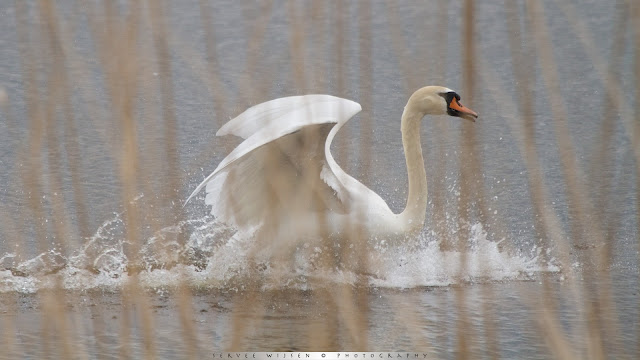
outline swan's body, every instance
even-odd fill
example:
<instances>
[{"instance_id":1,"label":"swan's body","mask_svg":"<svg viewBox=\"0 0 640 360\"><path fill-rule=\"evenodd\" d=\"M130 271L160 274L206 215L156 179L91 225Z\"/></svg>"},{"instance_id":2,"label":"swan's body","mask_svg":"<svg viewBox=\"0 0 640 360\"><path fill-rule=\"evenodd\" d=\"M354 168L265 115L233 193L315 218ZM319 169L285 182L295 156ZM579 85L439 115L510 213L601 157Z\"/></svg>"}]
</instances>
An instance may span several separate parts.
<instances>
[{"instance_id":1,"label":"swan's body","mask_svg":"<svg viewBox=\"0 0 640 360\"><path fill-rule=\"evenodd\" d=\"M380 196L342 170L331 155L330 148L332 140L343 125L361 110L361 105L352 101L327 95L310 95L281 98L254 106L227 123L217 132L218 136L230 134L245 138L193 192L187 201L206 187L206 204L212 207L211 213L219 220L244 231L260 230L274 238L276 243L292 241L319 235L340 235L354 228L376 237L395 237L417 232L423 227L427 203L427 182L420 139L420 126L422 118L427 114L438 115L445 113L473 120L478 114L459 104L460 96L445 87L429 86L416 91L405 106L401 121L402 139L407 162L409 193L404 212L395 215Z\"/></svg>"}]
</instances>

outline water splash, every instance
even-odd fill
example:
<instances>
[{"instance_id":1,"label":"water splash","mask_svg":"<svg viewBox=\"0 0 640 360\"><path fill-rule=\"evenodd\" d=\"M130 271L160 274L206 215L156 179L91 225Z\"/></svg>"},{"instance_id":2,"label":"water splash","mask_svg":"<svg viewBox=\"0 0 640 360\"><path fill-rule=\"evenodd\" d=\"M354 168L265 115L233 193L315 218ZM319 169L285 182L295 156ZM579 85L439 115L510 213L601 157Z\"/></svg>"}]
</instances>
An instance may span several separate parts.
<instances>
[{"instance_id":1,"label":"water splash","mask_svg":"<svg viewBox=\"0 0 640 360\"><path fill-rule=\"evenodd\" d=\"M368 262L375 265L375 269L364 274L355 273L348 265L349 258L341 259L345 265L328 270L318 266L320 255L333 250L316 244L301 244L291 261L280 264L267 261L255 262L248 256L252 243L252 236L243 236L209 216L182 221L162 229L147 238L133 256L133 248L125 236L125 224L120 214L105 221L80 249L68 257L53 249L30 259L22 260L12 252L0 256L0 292L32 293L42 289L53 288L60 284L66 289L79 291L98 289L116 291L129 282L134 273L143 286L155 289L177 286L185 281L193 287L223 289L229 291L240 289L252 281L258 282L264 287L284 287L307 289L319 283L340 283L353 284L364 275L371 286L398 288L430 286L446 286L460 283L531 279L541 272L559 272L559 267L552 263L543 264L540 255L541 249L532 249L530 253L513 254L500 249L499 243L488 240L486 232L479 223L469 225L468 245L464 251L443 250L436 234L428 229L404 245L392 246L381 240L375 242L368 255Z\"/></svg>"},{"instance_id":2,"label":"water splash","mask_svg":"<svg viewBox=\"0 0 640 360\"><path fill-rule=\"evenodd\" d=\"M533 280L540 272L560 272L555 260L545 264L536 248L527 253L521 253L513 254L500 248L500 242L495 242L488 240L486 232L480 223L470 225L470 236L468 240L468 245L464 251L450 250L443 250L440 241L435 238L435 233L426 231L420 234L419 246L410 248L404 247L392 247L379 256L378 263L383 265L379 272L383 276L373 279L372 284L381 287L397 287L408 288L426 286L446 286L454 284L514 280Z\"/></svg>"}]
</instances>

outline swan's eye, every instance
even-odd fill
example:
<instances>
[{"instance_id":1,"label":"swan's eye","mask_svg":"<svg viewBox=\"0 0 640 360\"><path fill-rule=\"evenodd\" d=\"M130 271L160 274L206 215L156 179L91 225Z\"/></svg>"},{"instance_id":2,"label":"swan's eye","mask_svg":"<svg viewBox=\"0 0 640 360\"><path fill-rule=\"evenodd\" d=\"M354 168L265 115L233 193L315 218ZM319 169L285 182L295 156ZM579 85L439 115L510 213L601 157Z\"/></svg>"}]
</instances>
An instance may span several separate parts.
<instances>
[{"instance_id":1,"label":"swan's eye","mask_svg":"<svg viewBox=\"0 0 640 360\"><path fill-rule=\"evenodd\" d=\"M447 104L447 108L450 109L451 104L454 99L455 99L459 101L460 100L460 96L456 93L452 91L451 92L441 93L439 93L440 96L444 98Z\"/></svg>"},{"instance_id":2,"label":"swan's eye","mask_svg":"<svg viewBox=\"0 0 640 360\"><path fill-rule=\"evenodd\" d=\"M448 95L448 93L438 93L438 95L442 97L446 100Z\"/></svg>"}]
</instances>

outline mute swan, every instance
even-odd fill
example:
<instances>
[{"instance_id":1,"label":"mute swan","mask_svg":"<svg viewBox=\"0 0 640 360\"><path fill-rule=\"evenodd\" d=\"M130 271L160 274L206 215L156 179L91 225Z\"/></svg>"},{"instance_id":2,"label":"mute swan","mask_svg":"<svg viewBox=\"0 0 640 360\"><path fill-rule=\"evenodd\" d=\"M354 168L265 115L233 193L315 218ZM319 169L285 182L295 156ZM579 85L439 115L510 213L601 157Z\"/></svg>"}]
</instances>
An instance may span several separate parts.
<instances>
[{"instance_id":1,"label":"mute swan","mask_svg":"<svg viewBox=\"0 0 640 360\"><path fill-rule=\"evenodd\" d=\"M427 201L427 182L420 139L420 124L424 116L446 114L474 121L478 114L460 104L460 96L450 89L438 86L426 86L413 93L404 109L400 124L408 174L408 198L403 212L395 215L380 196L342 170L331 155L330 146L336 134L347 121L362 109L356 102L328 95L310 95L279 98L252 107L228 122L217 131L217 136L232 134L244 139L191 194L186 203L206 186L206 204L211 206L211 213L219 220L235 227L240 231L263 231L274 239L273 246L280 247L287 241L297 242L302 238L318 235L342 234L356 226L370 236L404 236L421 230L424 224Z\"/></svg>"}]
</instances>

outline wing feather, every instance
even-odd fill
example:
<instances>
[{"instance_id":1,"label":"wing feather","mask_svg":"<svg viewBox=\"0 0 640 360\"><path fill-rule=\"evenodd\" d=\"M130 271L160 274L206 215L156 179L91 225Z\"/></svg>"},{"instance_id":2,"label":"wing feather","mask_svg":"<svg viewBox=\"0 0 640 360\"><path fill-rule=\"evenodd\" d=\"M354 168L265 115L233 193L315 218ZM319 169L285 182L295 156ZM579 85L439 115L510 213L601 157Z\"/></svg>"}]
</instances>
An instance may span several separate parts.
<instances>
[{"instance_id":1,"label":"wing feather","mask_svg":"<svg viewBox=\"0 0 640 360\"><path fill-rule=\"evenodd\" d=\"M205 204L212 206L212 214L221 220L241 228L260 225L261 221L277 213L278 207L305 206L299 211L327 211L344 212L349 200L349 193L342 183L341 177L346 176L331 156L329 149L335 133L344 123L361 110L360 105L351 101L327 95L308 95L278 99L252 107L225 125L218 131L218 135L231 134L246 137L192 193L187 202L205 186L207 193Z\"/></svg>"},{"instance_id":2,"label":"wing feather","mask_svg":"<svg viewBox=\"0 0 640 360\"><path fill-rule=\"evenodd\" d=\"M324 115L334 118L337 122L342 117L346 121L361 109L360 105L352 101L328 95L316 94L311 95L297 96L293 96L276 99L253 106L225 124L219 129L216 135L221 136L231 134L242 138L247 139L254 134L277 123L276 127L281 127L288 124L286 115L296 111L311 108L322 111ZM333 105L344 108L345 114L335 112L340 109ZM300 121L313 120L309 118L300 118ZM349 116L348 111L356 111ZM310 114L313 116L317 114Z\"/></svg>"}]
</instances>

